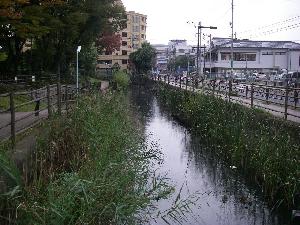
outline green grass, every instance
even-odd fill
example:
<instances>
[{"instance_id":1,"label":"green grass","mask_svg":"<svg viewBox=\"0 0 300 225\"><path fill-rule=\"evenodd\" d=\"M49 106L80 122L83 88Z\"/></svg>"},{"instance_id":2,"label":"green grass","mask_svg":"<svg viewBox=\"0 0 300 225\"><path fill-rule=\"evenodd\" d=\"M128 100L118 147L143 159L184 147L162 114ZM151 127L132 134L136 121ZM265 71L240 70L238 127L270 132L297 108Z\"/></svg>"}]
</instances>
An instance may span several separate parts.
<instances>
[{"instance_id":1,"label":"green grass","mask_svg":"<svg viewBox=\"0 0 300 225\"><path fill-rule=\"evenodd\" d=\"M230 103L216 97L192 93L168 87L162 84L159 88L158 94L162 103L166 105L173 114L180 118L198 134L202 139L202 141L215 150L215 154L219 154L227 161L229 165L234 165L249 178L259 183L263 188L267 198L272 203L281 202L290 207L294 205L294 196L300 192L300 127L296 124L280 120L265 113L260 110L251 109L234 103Z\"/></svg>"},{"instance_id":2,"label":"green grass","mask_svg":"<svg viewBox=\"0 0 300 225\"><path fill-rule=\"evenodd\" d=\"M17 106L27 102L32 101L32 100L29 96L23 95L16 95L15 94L14 99L15 106ZM16 112L27 112L34 111L35 109L36 103L32 102L34 103L32 103L19 107L16 108ZM6 110L10 108L10 97L8 96L6 97L0 97L0 110ZM45 106L47 105L43 102L41 102L40 105L40 109L47 107Z\"/></svg>"},{"instance_id":3,"label":"green grass","mask_svg":"<svg viewBox=\"0 0 300 225\"><path fill-rule=\"evenodd\" d=\"M166 182L165 178L156 176L152 164L161 160L159 150L153 146L150 148L146 146L143 134L133 125L132 114L125 103L126 101L123 95L109 94L105 96L93 95L84 97L78 102L75 110L65 117L57 117L46 123L43 129L43 135L40 139L38 148L31 167L31 173L32 181L25 186L21 196L10 200L5 216L10 215L11 223L24 224L139 224L152 214L141 214L142 210L152 212L156 201L162 198L166 198L173 190Z\"/></svg>"}]
</instances>

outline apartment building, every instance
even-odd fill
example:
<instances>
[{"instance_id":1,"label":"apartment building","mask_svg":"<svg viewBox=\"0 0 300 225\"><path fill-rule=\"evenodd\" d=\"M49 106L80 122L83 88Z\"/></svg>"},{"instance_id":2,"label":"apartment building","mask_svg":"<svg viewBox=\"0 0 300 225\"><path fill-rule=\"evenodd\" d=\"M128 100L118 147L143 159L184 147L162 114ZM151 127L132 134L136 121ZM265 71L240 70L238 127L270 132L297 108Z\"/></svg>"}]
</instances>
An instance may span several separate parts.
<instances>
[{"instance_id":1,"label":"apartment building","mask_svg":"<svg viewBox=\"0 0 300 225\"><path fill-rule=\"evenodd\" d=\"M129 70L129 55L136 50L141 47L142 43L146 41L147 17L148 16L132 11L126 12L127 16L127 24L126 28L118 33L121 37L121 45L120 50L108 55L104 53L98 56L97 63L97 70L103 70L110 69L114 67L118 67L122 70Z\"/></svg>"},{"instance_id":2,"label":"apartment building","mask_svg":"<svg viewBox=\"0 0 300 225\"><path fill-rule=\"evenodd\" d=\"M248 71L267 72L284 69L288 71L300 71L300 44L289 41L261 41L243 40L235 39L233 43L233 67L235 71L242 71L246 70ZM212 69L214 72L223 73L231 69L231 39L227 38L213 38L210 50L212 53ZM208 55L206 55L206 60L208 60Z\"/></svg>"}]
</instances>

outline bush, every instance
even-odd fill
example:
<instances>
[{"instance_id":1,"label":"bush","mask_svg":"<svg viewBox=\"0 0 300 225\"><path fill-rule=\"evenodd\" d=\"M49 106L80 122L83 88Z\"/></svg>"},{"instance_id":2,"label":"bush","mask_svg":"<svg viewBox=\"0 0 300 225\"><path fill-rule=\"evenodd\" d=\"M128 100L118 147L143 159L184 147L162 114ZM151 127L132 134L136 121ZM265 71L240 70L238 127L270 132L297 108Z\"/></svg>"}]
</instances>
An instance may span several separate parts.
<instances>
[{"instance_id":1,"label":"bush","mask_svg":"<svg viewBox=\"0 0 300 225\"><path fill-rule=\"evenodd\" d=\"M126 88L130 85L129 84L130 79L128 74L122 71L118 71L116 72L115 72L113 76L113 80L115 84L116 89L119 90L123 90L128 89Z\"/></svg>"}]
</instances>

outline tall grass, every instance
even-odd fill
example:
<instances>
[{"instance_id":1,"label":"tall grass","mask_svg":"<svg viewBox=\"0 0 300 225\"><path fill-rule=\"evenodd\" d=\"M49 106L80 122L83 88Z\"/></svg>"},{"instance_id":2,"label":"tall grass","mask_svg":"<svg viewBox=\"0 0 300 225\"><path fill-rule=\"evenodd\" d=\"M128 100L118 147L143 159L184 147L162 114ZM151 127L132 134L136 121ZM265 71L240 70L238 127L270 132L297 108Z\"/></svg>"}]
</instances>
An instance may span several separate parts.
<instances>
[{"instance_id":1,"label":"tall grass","mask_svg":"<svg viewBox=\"0 0 300 225\"><path fill-rule=\"evenodd\" d=\"M45 124L42 137L39 141L39 145L32 165L31 182L24 187L21 198L10 201L13 205L10 216L10 223L23 224L138 224L152 216L141 212L150 212L154 210L156 201L169 195L173 191L163 178L157 177L152 168L153 163L161 158L158 148L146 146L144 138L140 130L133 126L131 114L125 103L124 96L116 94L109 94L105 96L93 95L83 97L77 104L76 109L67 116L55 118Z\"/></svg>"},{"instance_id":2,"label":"tall grass","mask_svg":"<svg viewBox=\"0 0 300 225\"><path fill-rule=\"evenodd\" d=\"M257 182L261 185L266 196L273 204L279 205L283 203L289 207L295 205L294 197L300 193L300 127L296 124L277 119L261 111L247 108L238 104L227 102L217 97L191 93L166 86L162 84L159 88L159 99L172 111L173 115L182 120L190 126L197 132L204 142L216 149L215 154L220 154L227 160L229 165L235 165L240 170Z\"/></svg>"}]
</instances>

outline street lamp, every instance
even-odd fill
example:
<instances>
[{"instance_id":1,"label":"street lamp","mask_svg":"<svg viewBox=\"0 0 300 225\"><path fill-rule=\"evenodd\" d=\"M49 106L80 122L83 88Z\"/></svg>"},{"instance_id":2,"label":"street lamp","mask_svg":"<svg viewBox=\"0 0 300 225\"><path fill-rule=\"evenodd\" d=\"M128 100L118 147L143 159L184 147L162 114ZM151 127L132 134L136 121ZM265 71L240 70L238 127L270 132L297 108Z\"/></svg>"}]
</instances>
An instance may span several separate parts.
<instances>
[{"instance_id":1,"label":"street lamp","mask_svg":"<svg viewBox=\"0 0 300 225\"><path fill-rule=\"evenodd\" d=\"M78 75L78 55L81 50L81 46L78 46L77 49L77 56L76 60L77 58L76 63L76 85L77 95L78 93L79 88Z\"/></svg>"}]
</instances>

